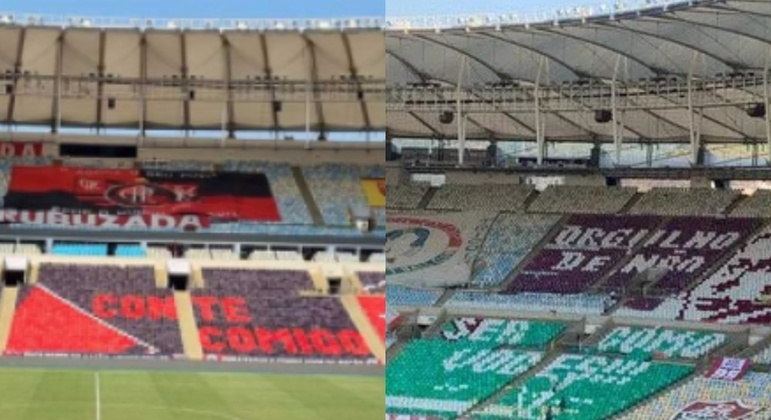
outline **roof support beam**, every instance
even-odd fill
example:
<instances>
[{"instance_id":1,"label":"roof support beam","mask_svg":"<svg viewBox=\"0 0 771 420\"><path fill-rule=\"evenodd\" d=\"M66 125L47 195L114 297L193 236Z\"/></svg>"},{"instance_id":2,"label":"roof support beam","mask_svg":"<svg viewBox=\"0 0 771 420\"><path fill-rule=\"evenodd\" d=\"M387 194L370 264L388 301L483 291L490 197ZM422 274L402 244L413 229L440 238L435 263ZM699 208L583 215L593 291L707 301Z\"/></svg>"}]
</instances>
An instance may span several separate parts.
<instances>
[{"instance_id":1,"label":"roof support beam","mask_svg":"<svg viewBox=\"0 0 771 420\"><path fill-rule=\"evenodd\" d=\"M62 29L57 37L56 52L54 75L54 96L52 102L52 108L51 131L52 134L57 134L61 126L61 97L63 65L64 44L65 34L64 29Z\"/></svg>"},{"instance_id":2,"label":"roof support beam","mask_svg":"<svg viewBox=\"0 0 771 420\"><path fill-rule=\"evenodd\" d=\"M232 73L231 50L231 45L226 35L223 33L220 35L222 44L225 74L225 92L226 98L225 109L226 117L225 115L227 137L231 139L235 138L234 106L233 99Z\"/></svg>"},{"instance_id":3,"label":"roof support beam","mask_svg":"<svg viewBox=\"0 0 771 420\"><path fill-rule=\"evenodd\" d=\"M699 156L701 147L700 134L700 127L696 126L693 98L693 75L698 57L698 53L694 51L687 80L687 99L689 118L689 130L691 150L691 163L695 166L700 164ZM701 123L701 117L698 122Z\"/></svg>"},{"instance_id":4,"label":"roof support beam","mask_svg":"<svg viewBox=\"0 0 771 420\"><path fill-rule=\"evenodd\" d=\"M187 61L187 43L185 30L179 30L181 64L180 73L182 86L183 102L183 125L186 137L189 136L192 127L191 123L190 102L191 94L189 72Z\"/></svg>"},{"instance_id":5,"label":"roof support beam","mask_svg":"<svg viewBox=\"0 0 771 420\"><path fill-rule=\"evenodd\" d=\"M424 73L418 69L407 60L399 55L392 51L387 49L385 54L390 55L405 67L409 71L421 80L422 83L426 83L433 79L432 77Z\"/></svg>"},{"instance_id":6,"label":"roof support beam","mask_svg":"<svg viewBox=\"0 0 771 420\"><path fill-rule=\"evenodd\" d=\"M543 51L513 40L504 36L497 35L487 32L481 32L478 34L505 43L506 43L531 52L555 62L564 67L574 74L577 78L588 77L587 75L572 66L568 63L553 55L547 54Z\"/></svg>"},{"instance_id":7,"label":"roof support beam","mask_svg":"<svg viewBox=\"0 0 771 420\"><path fill-rule=\"evenodd\" d=\"M262 55L264 66L263 71L265 75L265 79L267 80L267 87L270 91L271 101L272 121L274 134L276 140L278 139L280 127L279 122L279 116L278 114L280 106L276 98L275 85L273 82L273 76L269 58L266 35L264 33L260 35L260 39Z\"/></svg>"},{"instance_id":8,"label":"roof support beam","mask_svg":"<svg viewBox=\"0 0 771 420\"><path fill-rule=\"evenodd\" d=\"M691 44L683 42L682 40L663 35L653 32L631 27L628 25L622 25L621 23L597 22L596 25L606 28L612 28L616 30L625 31L644 36L652 37L663 41L672 43L691 50L694 50L704 55L712 58L722 63L728 67L735 70L742 70L745 66L727 59L726 58L709 51L704 48Z\"/></svg>"},{"instance_id":9,"label":"roof support beam","mask_svg":"<svg viewBox=\"0 0 771 420\"><path fill-rule=\"evenodd\" d=\"M435 135L437 139L441 139L445 138L444 134L443 134L436 129L421 117L418 115L413 111L407 111L407 114L411 116L415 119L422 125L431 131Z\"/></svg>"},{"instance_id":10,"label":"roof support beam","mask_svg":"<svg viewBox=\"0 0 771 420\"><path fill-rule=\"evenodd\" d=\"M12 78L12 84L11 93L7 110L6 121L9 124L14 123L14 114L16 101L17 97L18 83L21 75L23 62L22 62L27 30L27 26L21 26L17 46L16 56L14 64L14 68Z\"/></svg>"},{"instance_id":11,"label":"roof support beam","mask_svg":"<svg viewBox=\"0 0 771 420\"><path fill-rule=\"evenodd\" d=\"M140 145L146 135L147 105L146 97L147 93L146 85L148 68L148 44L146 32L142 30L140 38L140 67L139 71L140 75L139 98L138 103L139 110L138 114L139 120L139 135Z\"/></svg>"},{"instance_id":12,"label":"roof support beam","mask_svg":"<svg viewBox=\"0 0 771 420\"><path fill-rule=\"evenodd\" d=\"M769 71L771 56L771 48L767 48L766 51L763 78L764 93L765 115L765 125L767 149L768 156L767 157L767 164L771 166L771 104L769 88Z\"/></svg>"},{"instance_id":13,"label":"roof support beam","mask_svg":"<svg viewBox=\"0 0 771 420\"><path fill-rule=\"evenodd\" d=\"M352 49L350 44L350 40L346 32L342 32L341 35L349 64L349 70L351 77L357 88L357 96L359 100L364 126L368 136L371 131L371 121L368 110L366 101L359 74L354 61Z\"/></svg>"},{"instance_id":14,"label":"roof support beam","mask_svg":"<svg viewBox=\"0 0 771 420\"><path fill-rule=\"evenodd\" d=\"M104 125L103 121L104 101L104 88L105 66L106 42L106 30L102 29L100 32L99 49L99 53L97 69L97 92L96 115L96 124L97 134L100 130Z\"/></svg>"},{"instance_id":15,"label":"roof support beam","mask_svg":"<svg viewBox=\"0 0 771 420\"><path fill-rule=\"evenodd\" d=\"M545 155L545 137L544 133L545 125L542 121L541 115L540 98L541 91L540 90L541 77L544 70L545 63L547 59L546 56L541 56L541 60L539 60L538 69L536 76L534 92L533 99L534 97L535 126L536 124L536 149L537 165L542 166Z\"/></svg>"},{"instance_id":16,"label":"roof support beam","mask_svg":"<svg viewBox=\"0 0 771 420\"><path fill-rule=\"evenodd\" d=\"M512 76L500 71L483 59L461 48L455 46L435 39L429 36L414 34L414 37L437 45L455 52L480 64L498 77L499 80L504 81L514 80Z\"/></svg>"},{"instance_id":17,"label":"roof support beam","mask_svg":"<svg viewBox=\"0 0 771 420\"><path fill-rule=\"evenodd\" d=\"M309 81L310 87L313 93L313 101L315 105L318 122L319 140L323 141L326 140L326 127L323 109L323 105L320 96L318 88L319 80L318 69L315 44L310 39L307 35L303 34L303 38L305 39L308 52L310 59L310 76Z\"/></svg>"}]
</instances>

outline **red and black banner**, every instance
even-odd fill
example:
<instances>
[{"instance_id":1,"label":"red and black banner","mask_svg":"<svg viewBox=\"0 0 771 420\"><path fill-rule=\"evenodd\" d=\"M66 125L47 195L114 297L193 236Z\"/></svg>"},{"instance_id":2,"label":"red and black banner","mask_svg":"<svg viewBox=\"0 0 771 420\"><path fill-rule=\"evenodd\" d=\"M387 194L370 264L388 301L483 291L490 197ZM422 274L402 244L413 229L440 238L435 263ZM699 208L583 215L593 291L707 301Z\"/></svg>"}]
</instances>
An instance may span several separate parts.
<instances>
[{"instance_id":1,"label":"red and black banner","mask_svg":"<svg viewBox=\"0 0 771 420\"><path fill-rule=\"evenodd\" d=\"M259 173L252 174L232 172L189 172L125 169L94 169L57 166L15 166L12 170L8 194L5 198L5 207L22 211L48 212L54 211L66 214L111 214L125 216L138 216L165 215L174 217L195 216L208 222L247 221L280 221L281 217L266 175Z\"/></svg>"}]
</instances>

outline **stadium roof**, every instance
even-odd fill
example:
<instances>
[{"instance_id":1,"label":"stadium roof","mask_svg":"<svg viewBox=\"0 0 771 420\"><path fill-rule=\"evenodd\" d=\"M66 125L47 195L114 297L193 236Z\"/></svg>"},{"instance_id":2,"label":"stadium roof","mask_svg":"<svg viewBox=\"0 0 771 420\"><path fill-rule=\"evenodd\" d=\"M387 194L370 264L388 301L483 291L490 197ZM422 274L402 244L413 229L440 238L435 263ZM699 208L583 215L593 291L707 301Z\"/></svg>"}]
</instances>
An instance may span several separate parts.
<instances>
[{"instance_id":1,"label":"stadium roof","mask_svg":"<svg viewBox=\"0 0 771 420\"><path fill-rule=\"evenodd\" d=\"M550 139L611 139L613 124L595 122L595 110L610 108L611 85L616 88L617 109L623 109L623 138L689 141L691 119L688 101L684 99L690 87L694 91L690 104L696 113L699 135L706 142L766 140L766 120L749 116L746 109L752 104L765 102L763 73L771 59L771 2L760 0L712 0L681 2L646 0L642 9L567 9L531 23L509 15L456 18L388 19L386 36L388 84L396 93L389 98L389 135L393 137L456 137L456 125L440 123L437 107L405 106L405 91L431 90L432 83L447 94L460 83L465 102L473 102L473 95L492 102L485 92L496 89L520 89L519 105L499 103L495 106L468 108L467 139L536 137L533 94L536 83L557 106L542 105L546 121L545 136ZM580 97L591 89L606 99ZM455 110L453 101L446 101L446 109ZM426 103L427 93L417 98Z\"/></svg>"},{"instance_id":2,"label":"stadium roof","mask_svg":"<svg viewBox=\"0 0 771 420\"><path fill-rule=\"evenodd\" d=\"M23 18L0 14L0 92L0 123L69 126L157 129L208 129L247 130L376 131L385 128L384 98L385 64L383 33L378 20L258 21L111 20L98 18L64 19L60 22L49 18Z\"/></svg>"}]
</instances>

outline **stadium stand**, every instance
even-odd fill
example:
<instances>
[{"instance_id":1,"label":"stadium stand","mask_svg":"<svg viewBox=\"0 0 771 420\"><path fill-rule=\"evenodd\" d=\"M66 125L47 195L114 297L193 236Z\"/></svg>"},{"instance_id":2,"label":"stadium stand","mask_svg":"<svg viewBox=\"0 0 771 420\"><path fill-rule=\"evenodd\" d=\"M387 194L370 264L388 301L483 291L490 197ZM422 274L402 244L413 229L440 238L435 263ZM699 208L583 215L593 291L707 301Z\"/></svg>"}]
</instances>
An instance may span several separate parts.
<instances>
[{"instance_id":1,"label":"stadium stand","mask_svg":"<svg viewBox=\"0 0 771 420\"><path fill-rule=\"evenodd\" d=\"M524 349L543 349L563 331L566 326L559 323L524 320L473 318L457 318L445 323L438 337L410 341L389 364L386 381L386 412L414 415L458 416L473 406L537 364L541 359L544 353ZM412 369L420 364L423 369Z\"/></svg>"},{"instance_id":2,"label":"stadium stand","mask_svg":"<svg viewBox=\"0 0 771 420\"><path fill-rule=\"evenodd\" d=\"M765 190L756 190L753 194L740 201L730 214L733 217L761 217L766 218L771 217L771 191Z\"/></svg>"},{"instance_id":3,"label":"stadium stand","mask_svg":"<svg viewBox=\"0 0 771 420\"><path fill-rule=\"evenodd\" d=\"M634 188L613 188L575 185L571 186L556 185L548 187L538 195L528 208L529 213L556 213L560 214L571 213L606 214L612 214L619 213L637 192Z\"/></svg>"},{"instance_id":4,"label":"stadium stand","mask_svg":"<svg viewBox=\"0 0 771 420\"><path fill-rule=\"evenodd\" d=\"M607 419L631 407L650 396L692 373L693 368L689 366L653 362L631 358L613 358L601 356L594 356L563 354L539 372L514 389L505 393L498 401L483 409L472 413L472 419L486 420L518 418L535 418L540 412L557 419L562 413L571 413L571 417L589 420L598 420Z\"/></svg>"},{"instance_id":5,"label":"stadium stand","mask_svg":"<svg viewBox=\"0 0 771 420\"><path fill-rule=\"evenodd\" d=\"M631 298L615 313L619 315L727 323L745 323L749 322L764 323L771 321L771 307L763 303L763 297L771 288L771 283L767 278L768 263L771 259L771 228L767 227L745 243L712 275L689 291L684 291L674 296L667 296L660 298Z\"/></svg>"},{"instance_id":6,"label":"stadium stand","mask_svg":"<svg viewBox=\"0 0 771 420\"><path fill-rule=\"evenodd\" d=\"M382 168L370 167L359 167L350 165L330 164L303 167L303 172L326 223L330 225L351 225L354 215L370 215L370 208L362 187L362 181L373 178L383 179Z\"/></svg>"},{"instance_id":7,"label":"stadium stand","mask_svg":"<svg viewBox=\"0 0 771 420\"><path fill-rule=\"evenodd\" d=\"M252 358L371 359L372 354L341 303L338 297L304 297L297 293L315 289L308 272L297 270L245 270L212 268L203 270L205 288L192 290L192 297L203 350L208 357L247 359Z\"/></svg>"},{"instance_id":8,"label":"stadium stand","mask_svg":"<svg viewBox=\"0 0 771 420\"><path fill-rule=\"evenodd\" d=\"M108 254L107 244L90 244L68 243L54 243L52 250L52 254L57 255L80 256L107 256Z\"/></svg>"},{"instance_id":9,"label":"stadium stand","mask_svg":"<svg viewBox=\"0 0 771 420\"><path fill-rule=\"evenodd\" d=\"M157 287L153 268L148 266L126 266L55 264L41 264L38 283L22 286L5 352L10 355L53 354L121 356L158 356L175 357L183 354L173 294L170 289Z\"/></svg>"},{"instance_id":10,"label":"stadium stand","mask_svg":"<svg viewBox=\"0 0 771 420\"><path fill-rule=\"evenodd\" d=\"M619 290L636 277L647 272L660 270L664 272L646 292L654 294L670 294L682 291L709 267L709 262L714 262L731 252L734 246L742 242L758 225L758 221L753 219L724 219L683 217L670 219L646 240L642 248L630 258L627 264L610 277L605 287L614 290Z\"/></svg>"},{"instance_id":11,"label":"stadium stand","mask_svg":"<svg viewBox=\"0 0 771 420\"><path fill-rule=\"evenodd\" d=\"M492 223L490 228L486 235L481 249L474 262L472 284L478 287L496 286L503 282L512 271L531 251L534 246L540 241L558 220L557 216L500 213Z\"/></svg>"},{"instance_id":12,"label":"stadium stand","mask_svg":"<svg viewBox=\"0 0 771 420\"><path fill-rule=\"evenodd\" d=\"M620 216L574 215L563 226L559 233L533 257L505 289L510 293L533 292L570 294L586 292L600 278L610 272L614 265L642 240L655 226L659 221L656 217L646 216Z\"/></svg>"},{"instance_id":13,"label":"stadium stand","mask_svg":"<svg viewBox=\"0 0 771 420\"><path fill-rule=\"evenodd\" d=\"M726 209L739 197L739 193L731 190L718 190L707 188L682 189L678 188L654 188L641 197L639 201L630 209L630 214L649 214L671 216L716 216L725 214Z\"/></svg>"},{"instance_id":14,"label":"stadium stand","mask_svg":"<svg viewBox=\"0 0 771 420\"><path fill-rule=\"evenodd\" d=\"M396 285L386 284L386 298L389 306L429 306L435 303L443 292L433 289L420 289Z\"/></svg>"},{"instance_id":15,"label":"stadium stand","mask_svg":"<svg viewBox=\"0 0 771 420\"><path fill-rule=\"evenodd\" d=\"M664 355L669 358L681 358L698 359L708 354L727 340L725 334L688 331L681 331L663 328L616 327L598 344L598 349L603 352L612 353L629 354L641 350L646 352Z\"/></svg>"},{"instance_id":16,"label":"stadium stand","mask_svg":"<svg viewBox=\"0 0 771 420\"><path fill-rule=\"evenodd\" d=\"M489 185L468 185L446 184L437 190L426 207L427 209L446 210L501 211L523 212L527 198L533 191L533 186L511 184Z\"/></svg>"},{"instance_id":17,"label":"stadium stand","mask_svg":"<svg viewBox=\"0 0 771 420\"><path fill-rule=\"evenodd\" d=\"M765 105L730 86L756 93L766 81L761 69L771 22L769 3L729 0L719 3L641 0L586 7L569 7L530 15L482 14L391 18L386 33L389 48L388 191L400 204L390 204L386 237L389 316L386 420L771 420L769 379L771 334L771 189ZM515 315L533 322L558 322L566 324L560 335L541 348L499 342L489 322ZM455 246L438 240L441 222L454 227ZM474 229L460 227L480 209L489 214ZM505 184L532 190L525 200L507 192ZM461 340L447 341L448 321ZM428 221L409 225L401 219L410 216ZM411 279L396 270L413 270Z\"/></svg>"},{"instance_id":18,"label":"stadium stand","mask_svg":"<svg viewBox=\"0 0 771 420\"><path fill-rule=\"evenodd\" d=\"M771 364L771 345L761 352L752 358L755 363L766 364Z\"/></svg>"},{"instance_id":19,"label":"stadium stand","mask_svg":"<svg viewBox=\"0 0 771 420\"><path fill-rule=\"evenodd\" d=\"M580 294L568 295L540 293L497 294L475 291L476 292L462 291L454 294L444 305L449 308L468 309L474 309L478 310L491 309L503 311L508 310L543 312L561 312L590 315L597 315L605 313L614 303L614 299L606 294L594 295L584 295Z\"/></svg>"},{"instance_id":20,"label":"stadium stand","mask_svg":"<svg viewBox=\"0 0 771 420\"><path fill-rule=\"evenodd\" d=\"M404 185L404 184L393 186L389 184L387 187L387 202L386 204L388 208L403 209L416 209L429 188L425 185L409 184Z\"/></svg>"},{"instance_id":21,"label":"stadium stand","mask_svg":"<svg viewBox=\"0 0 771 420\"><path fill-rule=\"evenodd\" d=\"M676 388L619 417L620 420L665 420L683 418L732 418L752 420L763 420L768 418L769 413L767 408L771 402L771 375L767 373L750 372L744 377L736 381L730 381L700 377L695 377L683 385Z\"/></svg>"}]
</instances>

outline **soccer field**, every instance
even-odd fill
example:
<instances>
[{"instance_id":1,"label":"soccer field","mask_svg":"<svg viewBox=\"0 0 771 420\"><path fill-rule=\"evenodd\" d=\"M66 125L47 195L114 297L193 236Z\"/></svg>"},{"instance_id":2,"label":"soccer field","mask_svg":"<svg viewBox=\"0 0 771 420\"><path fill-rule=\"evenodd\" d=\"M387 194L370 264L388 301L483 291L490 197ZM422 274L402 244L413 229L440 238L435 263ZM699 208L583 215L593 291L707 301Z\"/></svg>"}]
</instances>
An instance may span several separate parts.
<instances>
[{"instance_id":1,"label":"soccer field","mask_svg":"<svg viewBox=\"0 0 771 420\"><path fill-rule=\"evenodd\" d=\"M382 419L384 411L384 378L371 376L295 375L118 371L23 369L0 369L0 420L273 420L301 420L312 419L357 420Z\"/></svg>"}]
</instances>

